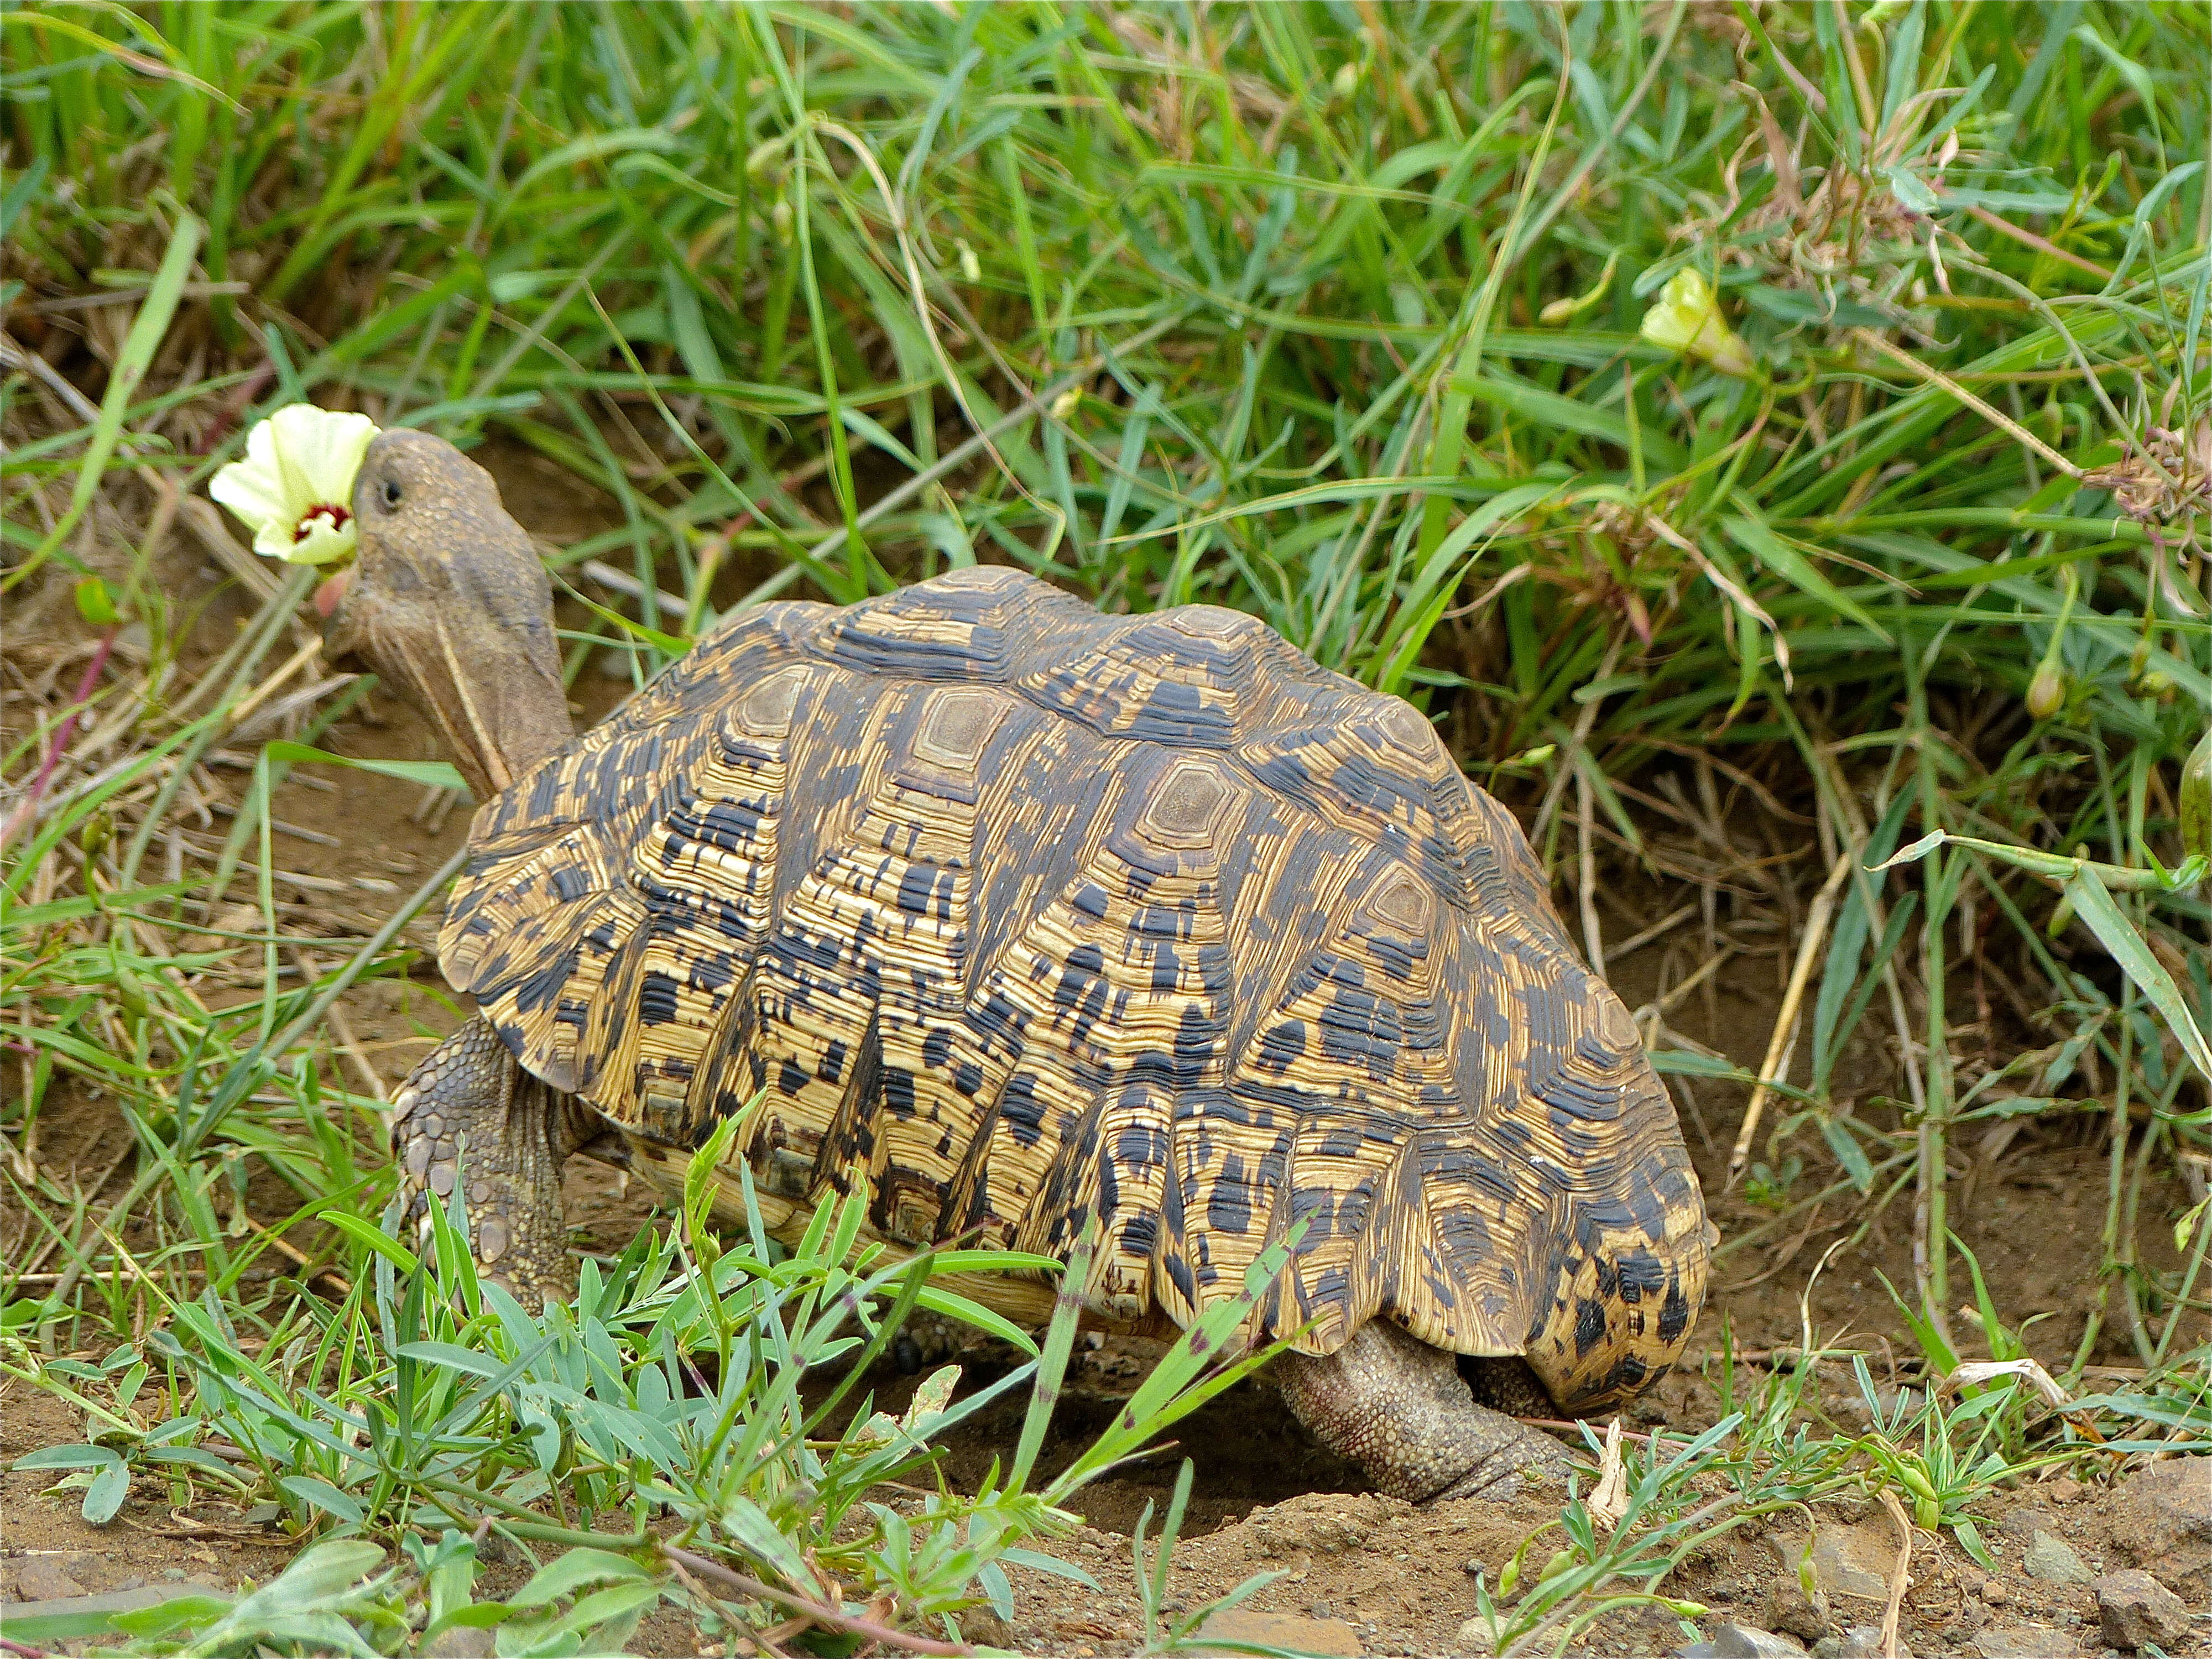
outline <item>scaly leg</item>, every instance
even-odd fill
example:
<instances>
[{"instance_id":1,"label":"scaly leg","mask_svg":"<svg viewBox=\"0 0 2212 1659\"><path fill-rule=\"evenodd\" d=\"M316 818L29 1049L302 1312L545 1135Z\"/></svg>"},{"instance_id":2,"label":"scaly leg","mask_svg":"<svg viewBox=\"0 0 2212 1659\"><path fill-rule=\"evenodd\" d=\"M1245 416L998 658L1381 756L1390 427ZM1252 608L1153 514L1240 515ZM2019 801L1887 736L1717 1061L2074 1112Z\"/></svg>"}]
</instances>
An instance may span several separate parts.
<instances>
[{"instance_id":1,"label":"scaly leg","mask_svg":"<svg viewBox=\"0 0 2212 1659\"><path fill-rule=\"evenodd\" d=\"M573 1294L576 1276L568 1249L561 1195L561 1170L570 1155L592 1142L605 1126L586 1109L524 1071L483 1017L477 1015L456 1030L417 1065L396 1098L391 1144L401 1170L401 1193L424 1241L429 1237L428 1202L443 1202L459 1183L480 1273L532 1307Z\"/></svg>"},{"instance_id":2,"label":"scaly leg","mask_svg":"<svg viewBox=\"0 0 2212 1659\"><path fill-rule=\"evenodd\" d=\"M1338 1352L1322 1358L1288 1353L1274 1363L1279 1387L1295 1414L1323 1444L1358 1466L1383 1493L1420 1504L1447 1498L1480 1497L1501 1501L1522 1491L1527 1481L1558 1486L1571 1462L1561 1445L1498 1411L1476 1403L1451 1354L1424 1343L1384 1319L1362 1326Z\"/></svg>"}]
</instances>

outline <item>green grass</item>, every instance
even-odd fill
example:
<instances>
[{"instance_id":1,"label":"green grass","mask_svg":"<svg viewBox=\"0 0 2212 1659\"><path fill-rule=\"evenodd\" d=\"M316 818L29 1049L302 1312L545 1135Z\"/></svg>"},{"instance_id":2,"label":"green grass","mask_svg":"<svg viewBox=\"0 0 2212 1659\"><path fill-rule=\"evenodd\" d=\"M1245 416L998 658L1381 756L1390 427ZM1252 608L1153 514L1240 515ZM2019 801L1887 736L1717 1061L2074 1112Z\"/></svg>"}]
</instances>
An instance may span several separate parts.
<instances>
[{"instance_id":1,"label":"green grass","mask_svg":"<svg viewBox=\"0 0 2212 1659\"><path fill-rule=\"evenodd\" d=\"M252 618L209 661L198 592L155 575L252 418L303 396L448 434L526 443L612 501L616 525L559 553L559 573L617 618L569 637L572 672L622 647L641 682L717 617L778 592L848 599L975 559L1021 563L1112 609L1207 600L1252 611L1325 663L1428 708L1471 771L1521 809L1583 939L1600 933L1600 868L1665 865L1661 837L1764 817L1799 856L1762 885L1799 925L1802 1024L1743 1155L1777 1218L1723 1247L1756 1249L1825 1196L1909 1231L1931 1369L1994 1346L1954 1237L1954 1188L2003 1124L2079 1125L2107 1158L2098 1310L2062 1382L2112 1345L2151 1374L2136 1401L2200 1438L2203 1402L2163 1382L2204 1340L2208 1235L2200 1210L2162 1269L2136 1243L2200 1199L2211 1145L2200 1060L2212 984L2181 775L2212 707L2203 541L2212 504L2206 142L2212 15L2196 4L1357 7L355 5L265 3L9 9L4 64L5 595L111 653L11 693L0 738L10 833L0 868L0 1035L10 1203L29 1228L0 1288L12 1364L149 1365L168 1309L209 1306L258 1345L321 1328L382 1271L359 1233L247 1206L249 1179L272 1175L301 1219L374 1221L390 1190L374 1106L326 1015L356 979L401 983L418 958L404 924L441 879L299 970L271 802L298 759L234 718L291 653L304 582L233 570ZM1696 267L1757 362L1737 379L1638 336L1660 289ZM92 1097L117 1105L131 1135L109 1188L38 1159L40 1123ZM1693 1089L1759 1069L1758 1054L1702 1054L1655 1017L1660 1063ZM359 687L314 698L273 736L319 748ZM2003 1468L2074 1444L2047 1419L2002 1439ZM1972 1005L1976 955L2012 989L1992 1027ZM1897 1056L1886 1091L1845 1088L1850 1054ZM235 813L176 854L210 789ZM46 764L68 720L107 744ZM1708 927L1759 908L1709 891Z\"/></svg>"}]
</instances>

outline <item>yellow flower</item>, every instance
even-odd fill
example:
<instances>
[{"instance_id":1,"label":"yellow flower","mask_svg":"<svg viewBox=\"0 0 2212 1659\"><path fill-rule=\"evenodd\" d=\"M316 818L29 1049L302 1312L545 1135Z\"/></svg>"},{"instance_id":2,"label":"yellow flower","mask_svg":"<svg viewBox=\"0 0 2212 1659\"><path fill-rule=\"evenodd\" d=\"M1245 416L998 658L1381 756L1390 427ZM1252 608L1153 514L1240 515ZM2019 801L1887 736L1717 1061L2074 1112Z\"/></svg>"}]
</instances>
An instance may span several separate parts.
<instances>
[{"instance_id":1,"label":"yellow flower","mask_svg":"<svg viewBox=\"0 0 2212 1659\"><path fill-rule=\"evenodd\" d=\"M210 483L210 494L253 531L253 549L262 555L300 564L325 566L351 558L358 542L350 505L354 480L377 428L365 415L326 411L309 404L286 405L252 428L247 436L246 459L220 468Z\"/></svg>"},{"instance_id":2,"label":"yellow flower","mask_svg":"<svg viewBox=\"0 0 2212 1659\"><path fill-rule=\"evenodd\" d=\"M1665 349L1700 358L1724 374L1741 378L1750 375L1753 362L1747 345L1725 323L1714 293L1699 271L1686 267L1669 280L1659 300L1644 316L1640 331L1644 338Z\"/></svg>"}]
</instances>

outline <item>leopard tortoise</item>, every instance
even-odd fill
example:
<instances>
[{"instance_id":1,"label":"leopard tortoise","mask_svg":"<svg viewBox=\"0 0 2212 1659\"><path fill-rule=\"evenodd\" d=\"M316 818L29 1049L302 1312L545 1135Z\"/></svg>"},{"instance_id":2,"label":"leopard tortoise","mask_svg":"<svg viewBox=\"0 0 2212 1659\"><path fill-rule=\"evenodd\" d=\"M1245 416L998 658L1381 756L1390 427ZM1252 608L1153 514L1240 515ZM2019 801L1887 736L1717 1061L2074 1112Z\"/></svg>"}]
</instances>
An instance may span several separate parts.
<instances>
[{"instance_id":1,"label":"leopard tortoise","mask_svg":"<svg viewBox=\"0 0 2212 1659\"><path fill-rule=\"evenodd\" d=\"M776 1228L797 1235L822 1197L865 1171L875 1236L906 1248L957 1236L1065 1257L1089 1220L1100 1240L1085 1306L1109 1323L1186 1323L1297 1219L1310 1224L1255 1335L1296 1333L1275 1373L1295 1413L1385 1492L1413 1499L1505 1492L1560 1467L1558 1444L1505 1413L1593 1413L1632 1395L1674 1359L1701 1304L1712 1237L1673 1109L1619 998L1576 957L1517 824L1462 774L1416 709L1318 667L1254 618L1208 605L1109 617L1018 571L968 568L854 606L772 603L738 614L580 741L570 730L544 571L488 474L440 439L392 430L371 445L356 488L360 562L322 600L330 653L362 659L429 714L483 803L438 944L444 972L479 1010L417 1066L397 1101L393 1144L411 1201L460 1188L483 1270L529 1297L568 1282L558 1174L569 1153L595 1145L666 1177L725 1117L766 1093L738 1146ZM1050 1288L1010 1282L999 1305L1042 1322Z\"/></svg>"}]
</instances>

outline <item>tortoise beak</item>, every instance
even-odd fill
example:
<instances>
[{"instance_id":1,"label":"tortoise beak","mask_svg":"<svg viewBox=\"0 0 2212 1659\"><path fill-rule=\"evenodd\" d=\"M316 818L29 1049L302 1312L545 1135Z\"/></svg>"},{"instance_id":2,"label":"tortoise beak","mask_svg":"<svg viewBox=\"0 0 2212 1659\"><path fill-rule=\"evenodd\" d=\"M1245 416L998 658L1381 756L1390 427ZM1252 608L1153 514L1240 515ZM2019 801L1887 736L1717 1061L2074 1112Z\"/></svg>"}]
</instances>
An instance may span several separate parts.
<instances>
[{"instance_id":1,"label":"tortoise beak","mask_svg":"<svg viewBox=\"0 0 2212 1659\"><path fill-rule=\"evenodd\" d=\"M487 800L572 739L552 619L550 582L526 532L504 510L491 477L441 438L396 429L380 435L369 447L356 486L354 507L361 533L358 562L318 590L314 604L325 618L325 653L334 663L354 659L373 670L431 720L477 799Z\"/></svg>"},{"instance_id":2,"label":"tortoise beak","mask_svg":"<svg viewBox=\"0 0 2212 1659\"><path fill-rule=\"evenodd\" d=\"M329 578L319 586L313 598L313 603L319 616L326 623L330 621L342 599L350 578L349 570L342 570Z\"/></svg>"}]
</instances>

